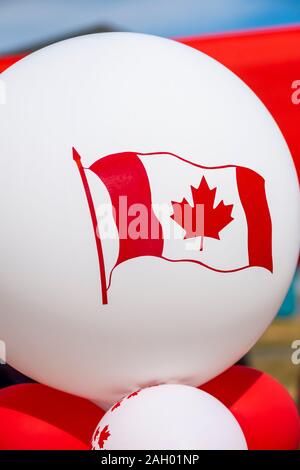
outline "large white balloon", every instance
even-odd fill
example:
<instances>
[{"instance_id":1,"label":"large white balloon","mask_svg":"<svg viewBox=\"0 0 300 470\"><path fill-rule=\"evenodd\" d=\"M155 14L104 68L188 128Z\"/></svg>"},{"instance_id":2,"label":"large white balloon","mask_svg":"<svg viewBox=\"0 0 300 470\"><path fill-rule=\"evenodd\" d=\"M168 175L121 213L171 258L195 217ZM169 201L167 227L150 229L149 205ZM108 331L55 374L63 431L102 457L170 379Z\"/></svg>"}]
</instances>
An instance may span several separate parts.
<instances>
[{"instance_id":1,"label":"large white balloon","mask_svg":"<svg viewBox=\"0 0 300 470\"><path fill-rule=\"evenodd\" d=\"M92 440L92 450L100 450L201 450L247 450L247 444L243 433L236 419L224 405L206 392L190 386L170 384L152 387L141 390L126 397L120 402L116 404L103 416L94 433Z\"/></svg>"},{"instance_id":2,"label":"large white balloon","mask_svg":"<svg viewBox=\"0 0 300 470\"><path fill-rule=\"evenodd\" d=\"M276 314L291 280L299 250L299 194L296 176L289 150L272 117L251 90L230 71L204 54L170 40L140 34L113 33L87 36L58 43L26 57L1 75L7 94L5 104L0 105L0 206L1 210L0 283L1 339L6 342L8 363L37 380L59 389L86 397L107 407L132 390L159 383L201 384L224 370L250 349ZM184 196L193 205L191 186L198 187L202 180L201 193L210 201L211 214L217 215L220 233L210 221L211 235L194 238L199 249L191 251L180 224L172 220L180 239L176 247L166 238L153 246L155 256L134 256L115 267L108 292L108 305L102 304L98 264L106 267L106 281L122 249L114 222L108 217L113 236L102 240L104 264L97 249L87 197L90 188L96 209L100 203L111 204L110 184L148 199L150 188L154 202L167 202L167 218L171 219L171 201L180 202ZM108 154L138 152L103 160L104 179L100 180L96 173L82 168L76 152L72 155L72 146L80 154L82 166L87 167ZM165 231L166 217L155 213ZM170 262L178 259L189 258L184 262ZM217 212L212 211L223 200ZM148 255L147 248L140 253Z\"/></svg>"}]
</instances>

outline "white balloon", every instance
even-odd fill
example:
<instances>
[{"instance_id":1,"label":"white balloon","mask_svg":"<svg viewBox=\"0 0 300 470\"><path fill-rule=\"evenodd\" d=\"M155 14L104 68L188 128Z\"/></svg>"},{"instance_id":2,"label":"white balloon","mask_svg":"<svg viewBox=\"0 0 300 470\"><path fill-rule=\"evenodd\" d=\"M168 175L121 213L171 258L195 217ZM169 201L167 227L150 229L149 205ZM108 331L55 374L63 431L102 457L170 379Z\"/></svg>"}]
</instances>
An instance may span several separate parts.
<instances>
[{"instance_id":1,"label":"white balloon","mask_svg":"<svg viewBox=\"0 0 300 470\"><path fill-rule=\"evenodd\" d=\"M113 406L101 419L94 433L92 440L92 450L98 450L191 450L247 450L247 444L243 433L237 421L230 411L218 400L202 390L188 386L170 384L143 389L126 397L120 402Z\"/></svg>"},{"instance_id":2,"label":"white balloon","mask_svg":"<svg viewBox=\"0 0 300 470\"><path fill-rule=\"evenodd\" d=\"M8 363L36 380L62 390L88 398L107 407L135 389L160 383L180 383L197 386L220 373L241 357L257 340L274 317L288 289L298 256L300 227L299 218L299 193L296 175L288 148L272 117L250 89L230 71L206 55L176 42L152 36L127 33L109 33L76 38L50 46L23 59L1 75L7 94L5 104L0 105L0 209L1 213L0 282L1 339L6 342ZM207 263L208 252L216 267L231 267L233 272L221 273L193 262L169 262L161 257L147 256L133 258L119 265L114 271L106 305L102 305L99 278L99 267L93 228L82 180L72 156L72 146L81 154L83 166L87 167L104 156L121 152L162 153L156 160L139 156L146 166L156 199L175 193L177 198L192 184L198 184L201 171L217 186L215 203L233 204L233 220L221 233L220 240L206 237L201 255ZM234 271L247 256L247 225L236 190L235 165L251 169L264 179L267 204L271 216L273 272L260 266ZM119 241L113 237L102 241L105 263L111 269L118 255ZM108 189L91 173L89 183L97 204L105 202L111 205ZM198 166L219 167L234 165L225 171L203 170ZM166 243L169 258L178 256L176 249ZM167 151L186 159L188 163L171 158ZM258 221L255 230L257 238L263 230ZM261 243L257 242L253 250L263 250ZM138 182L130 187L141 190Z\"/></svg>"}]
</instances>

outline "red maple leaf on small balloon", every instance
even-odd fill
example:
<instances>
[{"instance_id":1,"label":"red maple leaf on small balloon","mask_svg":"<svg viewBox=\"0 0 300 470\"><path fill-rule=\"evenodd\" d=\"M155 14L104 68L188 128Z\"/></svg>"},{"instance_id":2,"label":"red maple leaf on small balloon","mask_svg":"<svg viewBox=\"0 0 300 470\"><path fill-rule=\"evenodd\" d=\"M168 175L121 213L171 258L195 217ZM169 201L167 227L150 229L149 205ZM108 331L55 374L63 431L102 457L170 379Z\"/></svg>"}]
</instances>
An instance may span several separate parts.
<instances>
[{"instance_id":1,"label":"red maple leaf on small balloon","mask_svg":"<svg viewBox=\"0 0 300 470\"><path fill-rule=\"evenodd\" d=\"M122 400L118 402L111 408L111 412L115 411L116 409L120 407L123 400Z\"/></svg>"},{"instance_id":2,"label":"red maple leaf on small balloon","mask_svg":"<svg viewBox=\"0 0 300 470\"><path fill-rule=\"evenodd\" d=\"M132 392L129 396L128 394L127 399L129 399L138 395L141 391L142 390L138 390L134 392Z\"/></svg>"},{"instance_id":3,"label":"red maple leaf on small balloon","mask_svg":"<svg viewBox=\"0 0 300 470\"><path fill-rule=\"evenodd\" d=\"M107 425L101 430L99 438L99 446L102 450L104 448L104 444L110 436L111 435L109 431L109 426Z\"/></svg>"},{"instance_id":4,"label":"red maple leaf on small balloon","mask_svg":"<svg viewBox=\"0 0 300 470\"><path fill-rule=\"evenodd\" d=\"M200 252L203 250L203 241L204 237L208 237L220 240L220 232L234 219L231 215L233 207L233 204L227 205L224 204L223 200L214 208L215 197L217 188L210 189L204 176L203 176L198 188L191 186L191 188L194 206L191 206L185 198L180 202L172 201L173 210L174 212L170 217L183 228L186 233L184 239L195 238L201 236ZM200 214L202 222L196 221ZM201 212L197 208L197 206L201 208Z\"/></svg>"},{"instance_id":5,"label":"red maple leaf on small balloon","mask_svg":"<svg viewBox=\"0 0 300 470\"><path fill-rule=\"evenodd\" d=\"M126 397L126 399L129 399L136 396L140 393L141 390L136 390L138 391L135 391L130 394L129 395L118 402L111 408L111 412L112 412L119 408Z\"/></svg>"}]
</instances>

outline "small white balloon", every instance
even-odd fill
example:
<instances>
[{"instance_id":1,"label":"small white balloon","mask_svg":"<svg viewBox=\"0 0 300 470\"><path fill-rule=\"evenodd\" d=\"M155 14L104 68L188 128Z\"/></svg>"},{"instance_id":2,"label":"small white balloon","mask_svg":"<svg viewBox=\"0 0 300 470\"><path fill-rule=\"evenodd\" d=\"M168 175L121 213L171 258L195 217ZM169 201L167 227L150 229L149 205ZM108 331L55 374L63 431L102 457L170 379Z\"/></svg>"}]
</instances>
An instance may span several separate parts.
<instances>
[{"instance_id":1,"label":"small white balloon","mask_svg":"<svg viewBox=\"0 0 300 470\"><path fill-rule=\"evenodd\" d=\"M219 401L207 393L194 387L172 384L146 388L127 396L121 401L116 404L103 416L94 433L92 440L92 450L99 450L104 449L111 450L206 450L247 450L247 445L244 435L237 421L230 411Z\"/></svg>"}]
</instances>

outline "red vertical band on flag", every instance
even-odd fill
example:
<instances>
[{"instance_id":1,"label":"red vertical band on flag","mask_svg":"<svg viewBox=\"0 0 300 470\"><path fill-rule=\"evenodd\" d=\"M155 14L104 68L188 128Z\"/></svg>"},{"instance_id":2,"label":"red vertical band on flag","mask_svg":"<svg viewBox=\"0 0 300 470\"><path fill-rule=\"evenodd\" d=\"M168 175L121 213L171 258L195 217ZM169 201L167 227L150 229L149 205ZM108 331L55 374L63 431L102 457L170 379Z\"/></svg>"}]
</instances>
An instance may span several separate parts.
<instances>
[{"instance_id":1,"label":"red vertical band on flag","mask_svg":"<svg viewBox=\"0 0 300 470\"><path fill-rule=\"evenodd\" d=\"M141 256L153 256L162 257L163 243L162 228L152 209L151 190L147 173L141 161L136 153L129 152L115 154L109 155L98 160L88 168L95 173L102 181L105 185L109 193L114 211L113 213L119 234L119 255L116 265L117 265L129 259ZM135 237L131 232L131 226L138 217L140 219L139 230L140 236L135 230ZM151 233L153 228L155 228L155 234ZM126 209L122 206L126 203Z\"/></svg>"},{"instance_id":2,"label":"red vertical band on flag","mask_svg":"<svg viewBox=\"0 0 300 470\"><path fill-rule=\"evenodd\" d=\"M236 176L238 189L241 202L246 216L248 228L248 242L249 266L257 266L264 267L273 273L272 246L272 224L267 201L265 191L265 180L258 174L252 170L241 167L236 167Z\"/></svg>"}]
</instances>

